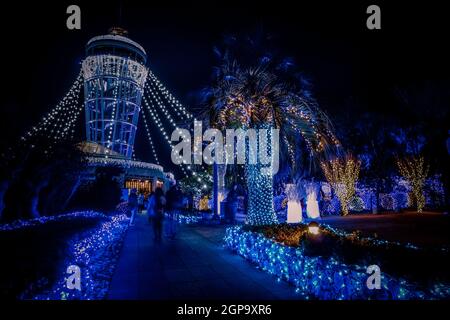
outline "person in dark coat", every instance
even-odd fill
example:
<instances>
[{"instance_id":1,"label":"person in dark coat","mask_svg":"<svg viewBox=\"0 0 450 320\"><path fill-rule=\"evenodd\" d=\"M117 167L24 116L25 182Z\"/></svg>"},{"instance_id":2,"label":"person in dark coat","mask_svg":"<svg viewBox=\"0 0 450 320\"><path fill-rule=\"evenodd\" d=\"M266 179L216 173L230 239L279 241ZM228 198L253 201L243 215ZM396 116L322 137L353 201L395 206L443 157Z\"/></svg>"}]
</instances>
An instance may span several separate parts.
<instances>
[{"instance_id":1,"label":"person in dark coat","mask_svg":"<svg viewBox=\"0 0 450 320\"><path fill-rule=\"evenodd\" d=\"M166 199L163 191L161 188L157 188L153 196L154 198L153 204L154 208L154 214L152 220L154 234L154 238L155 242L161 242L162 238L162 233L164 218L164 212L166 204Z\"/></svg>"},{"instance_id":2,"label":"person in dark coat","mask_svg":"<svg viewBox=\"0 0 450 320\"><path fill-rule=\"evenodd\" d=\"M128 205L131 212L130 225L130 226L134 225L134 221L138 208L138 198L137 191L136 189L132 189L130 195L128 199Z\"/></svg>"}]
</instances>

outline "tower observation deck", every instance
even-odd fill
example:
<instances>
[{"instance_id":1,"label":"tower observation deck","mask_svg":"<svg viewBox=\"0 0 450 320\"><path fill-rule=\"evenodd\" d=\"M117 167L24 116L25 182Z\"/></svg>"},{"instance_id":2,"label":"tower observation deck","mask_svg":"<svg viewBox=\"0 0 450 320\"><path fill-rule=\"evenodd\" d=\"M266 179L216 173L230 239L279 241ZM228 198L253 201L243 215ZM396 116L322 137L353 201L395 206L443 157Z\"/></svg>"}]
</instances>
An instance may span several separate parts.
<instances>
[{"instance_id":1,"label":"tower observation deck","mask_svg":"<svg viewBox=\"0 0 450 320\"><path fill-rule=\"evenodd\" d=\"M145 51L139 44L128 38L125 30L113 27L107 35L98 36L89 40L86 46L86 57L82 64L84 79L84 95L86 130L86 141L101 145L105 156L112 155L118 155L125 158L132 158L134 143L141 104L141 100L148 71L146 67L147 56Z\"/></svg>"}]
</instances>

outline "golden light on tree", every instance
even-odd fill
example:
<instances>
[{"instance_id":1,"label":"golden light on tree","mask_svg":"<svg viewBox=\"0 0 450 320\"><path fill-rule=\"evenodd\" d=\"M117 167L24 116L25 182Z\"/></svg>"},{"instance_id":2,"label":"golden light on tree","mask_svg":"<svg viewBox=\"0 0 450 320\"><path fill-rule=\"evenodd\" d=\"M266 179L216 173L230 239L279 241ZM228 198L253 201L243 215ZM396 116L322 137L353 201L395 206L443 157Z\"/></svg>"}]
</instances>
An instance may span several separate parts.
<instances>
[{"instance_id":1,"label":"golden light on tree","mask_svg":"<svg viewBox=\"0 0 450 320\"><path fill-rule=\"evenodd\" d=\"M424 187L425 181L429 171L429 166L425 164L425 159L421 156L413 156L407 158L401 159L397 159L397 166L401 175L407 180L411 187L411 193L413 200L415 200L417 207L417 212L422 212L425 205Z\"/></svg>"},{"instance_id":2,"label":"golden light on tree","mask_svg":"<svg viewBox=\"0 0 450 320\"><path fill-rule=\"evenodd\" d=\"M356 189L356 183L358 179L360 168L360 161L351 156L350 154L342 158L338 158L328 161L321 161L321 167L326 178L335 192L340 201L342 213L342 215L347 215L349 204L355 195Z\"/></svg>"},{"instance_id":3,"label":"golden light on tree","mask_svg":"<svg viewBox=\"0 0 450 320\"><path fill-rule=\"evenodd\" d=\"M209 200L208 196L205 195L200 199L198 207L200 211L205 211L210 209L209 206Z\"/></svg>"}]
</instances>

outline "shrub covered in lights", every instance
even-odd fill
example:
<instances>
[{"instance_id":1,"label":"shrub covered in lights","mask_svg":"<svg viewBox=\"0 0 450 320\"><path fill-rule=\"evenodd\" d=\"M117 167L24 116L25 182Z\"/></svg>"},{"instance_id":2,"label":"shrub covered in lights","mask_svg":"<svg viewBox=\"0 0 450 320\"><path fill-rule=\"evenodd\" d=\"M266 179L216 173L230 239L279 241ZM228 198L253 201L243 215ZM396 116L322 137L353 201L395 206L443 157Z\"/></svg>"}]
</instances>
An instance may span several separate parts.
<instances>
[{"instance_id":1,"label":"shrub covered in lights","mask_svg":"<svg viewBox=\"0 0 450 320\"><path fill-rule=\"evenodd\" d=\"M52 284L51 288L38 293L31 297L38 300L47 299L56 300L60 299L65 300L82 299L80 300L102 299L106 297L111 279L118 259L123 238L128 227L128 218L124 215L118 215L110 217L103 216L101 223L97 226L75 236L69 240L69 246L64 261L60 264L62 268L59 274L58 280ZM67 288L66 279L67 275L66 268L71 265L77 265L81 270L81 290L71 290Z\"/></svg>"},{"instance_id":2,"label":"shrub covered in lights","mask_svg":"<svg viewBox=\"0 0 450 320\"><path fill-rule=\"evenodd\" d=\"M26 289L36 289L37 284L42 285L55 281L59 270L59 262L64 258L64 253L68 248L67 241L76 234L83 231L94 227L105 217L101 213L86 211L54 216L49 216L28 220L17 220L9 224L0 225L0 246L2 250L2 263L0 267L0 285L1 289L0 296L7 299L17 299Z\"/></svg>"},{"instance_id":3,"label":"shrub covered in lights","mask_svg":"<svg viewBox=\"0 0 450 320\"><path fill-rule=\"evenodd\" d=\"M449 264L445 262L448 252L430 252L411 245L406 245L369 238L362 238L357 232L346 233L327 227L320 226L319 232L312 232L307 224L297 225L229 227L226 232L225 241L227 247L255 263L263 269L294 284L298 291L319 299L403 299L446 298L450 297L450 285L436 282L430 286L430 279L418 279L411 267L412 261L419 263L420 274L428 273L422 267L427 267L437 277L442 276L436 268L436 264L444 264L439 268L444 274ZM382 266L382 290L368 290L366 286L367 275L366 268L374 263Z\"/></svg>"},{"instance_id":4,"label":"shrub covered in lights","mask_svg":"<svg viewBox=\"0 0 450 320\"><path fill-rule=\"evenodd\" d=\"M414 209L414 199L412 187L410 182L402 176L392 176L387 179L391 183L387 183L377 192L373 181L368 180L356 183L356 193L349 204L350 213L366 212L370 212L378 207L378 211L399 211L407 209ZM429 210L438 209L443 209L445 202L445 193L441 175L436 174L429 177L424 181L423 190L425 208ZM319 202L321 215L338 215L341 211L339 198L331 190L329 183L325 182L321 182L321 186L322 198Z\"/></svg>"},{"instance_id":5,"label":"shrub covered in lights","mask_svg":"<svg viewBox=\"0 0 450 320\"><path fill-rule=\"evenodd\" d=\"M178 214L177 217L177 222L180 224L185 224L189 225L192 224L196 224L200 222L202 217L194 215L190 215Z\"/></svg>"},{"instance_id":6,"label":"shrub covered in lights","mask_svg":"<svg viewBox=\"0 0 450 320\"><path fill-rule=\"evenodd\" d=\"M128 219L123 215L109 216L93 211L81 211L57 216L42 217L37 219L18 221L0 227L0 243L4 249L2 253L6 261L2 265L0 283L4 289L1 294L5 298L38 299L100 299L105 297L122 242ZM69 290L66 285L67 269L69 265L78 265L81 270L81 292L75 289ZM12 242L16 243L13 247L5 244Z\"/></svg>"}]
</instances>

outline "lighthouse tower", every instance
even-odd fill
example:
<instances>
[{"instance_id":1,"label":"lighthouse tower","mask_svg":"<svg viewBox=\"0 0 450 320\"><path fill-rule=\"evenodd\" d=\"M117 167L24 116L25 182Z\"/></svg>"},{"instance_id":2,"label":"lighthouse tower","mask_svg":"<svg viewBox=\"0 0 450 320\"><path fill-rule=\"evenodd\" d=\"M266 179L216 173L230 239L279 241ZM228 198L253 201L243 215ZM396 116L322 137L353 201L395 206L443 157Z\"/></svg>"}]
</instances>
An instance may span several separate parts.
<instances>
[{"instance_id":1,"label":"lighthouse tower","mask_svg":"<svg viewBox=\"0 0 450 320\"><path fill-rule=\"evenodd\" d=\"M126 31L120 28L112 28L107 35L98 36L89 40L86 46L86 57L83 62L85 118L86 122L86 138L88 142L98 144L106 157L113 156L123 157L128 159L132 156L139 114L141 106L141 100L148 71L146 67L147 55L142 46L128 38Z\"/></svg>"}]
</instances>

